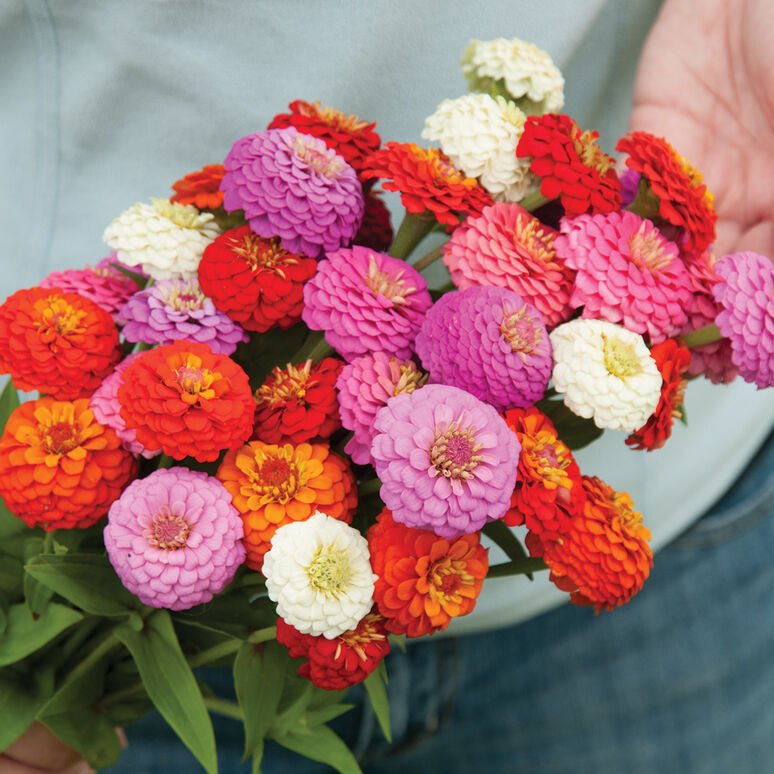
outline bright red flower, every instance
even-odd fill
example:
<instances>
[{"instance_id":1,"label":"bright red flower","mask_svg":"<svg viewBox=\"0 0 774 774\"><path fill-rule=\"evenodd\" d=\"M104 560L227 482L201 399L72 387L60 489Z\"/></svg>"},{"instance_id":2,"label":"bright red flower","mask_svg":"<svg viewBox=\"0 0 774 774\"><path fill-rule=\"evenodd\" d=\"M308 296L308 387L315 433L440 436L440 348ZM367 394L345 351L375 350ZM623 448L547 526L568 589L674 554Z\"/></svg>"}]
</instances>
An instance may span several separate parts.
<instances>
[{"instance_id":1,"label":"bright red flower","mask_svg":"<svg viewBox=\"0 0 774 774\"><path fill-rule=\"evenodd\" d=\"M300 443L315 438L327 439L341 425L335 384L344 363L336 358L325 358L314 365L311 359L298 366L289 364L284 368L275 367L255 394L256 410L252 439L271 444Z\"/></svg>"},{"instance_id":2,"label":"bright red flower","mask_svg":"<svg viewBox=\"0 0 774 774\"><path fill-rule=\"evenodd\" d=\"M596 131L581 131L575 121L565 114L546 114L527 118L516 152L517 157L533 157L529 169L541 179L541 194L549 199L559 198L568 218L585 213L605 213L621 208L621 185L614 168L614 160L598 148L595 143L599 136Z\"/></svg>"},{"instance_id":3,"label":"bright red flower","mask_svg":"<svg viewBox=\"0 0 774 774\"><path fill-rule=\"evenodd\" d=\"M211 164L204 166L201 170L190 173L174 183L172 187L175 193L169 200L185 205L192 205L201 210L206 209L214 210L222 206L225 193L219 190L220 183L225 173L224 165L220 164Z\"/></svg>"},{"instance_id":4,"label":"bright red flower","mask_svg":"<svg viewBox=\"0 0 774 774\"><path fill-rule=\"evenodd\" d=\"M390 212L380 197L381 191L364 191L365 209L362 223L353 241L354 244L369 248L378 252L386 252L392 243L393 237L393 231L390 218Z\"/></svg>"},{"instance_id":5,"label":"bright red flower","mask_svg":"<svg viewBox=\"0 0 774 774\"><path fill-rule=\"evenodd\" d=\"M290 253L281 247L278 239L266 239L256 236L247 225L224 232L204 249L198 272L199 283L204 294L213 300L216 307L249 331L265 332L276 326L286 330L300 320L303 307L303 284L316 273L317 262L309 257Z\"/></svg>"},{"instance_id":6,"label":"bright red flower","mask_svg":"<svg viewBox=\"0 0 774 774\"><path fill-rule=\"evenodd\" d=\"M298 670L298 674L310 680L314 685L327 690L342 690L364 680L379 664L390 651L390 647L384 618L377 613L369 613L359 623L355 629L343 633L332 639L301 633L281 618L277 618L277 640L288 648L291 657L308 659Z\"/></svg>"},{"instance_id":7,"label":"bright red flower","mask_svg":"<svg viewBox=\"0 0 774 774\"><path fill-rule=\"evenodd\" d=\"M190 456L202 462L216 460L222 450L240 446L251 436L255 406L247 375L236 363L226 356L214 353L207 344L182 340L144 352L131 363L124 373L124 381L118 392L121 414L128 428L136 429L138 441L148 450L160 449L178 461Z\"/></svg>"},{"instance_id":8,"label":"bright red flower","mask_svg":"<svg viewBox=\"0 0 774 774\"><path fill-rule=\"evenodd\" d=\"M390 511L385 508L368 531L368 538L372 567L378 578L375 585L374 598L381 614L385 617L387 630L393 633L416 637L445 629L454 617L464 615L472 611L488 570L488 550L480 545L478 533L469 533L453 539L445 539L428 530L417 529L395 522Z\"/></svg>"},{"instance_id":9,"label":"bright red flower","mask_svg":"<svg viewBox=\"0 0 774 774\"><path fill-rule=\"evenodd\" d=\"M619 140L615 150L627 153L626 165L641 174L648 183L659 202L658 215L669 223L685 230L685 249L702 251L714 242L717 216L713 204L713 196L703 181L702 175L664 139L643 131L637 131L628 134Z\"/></svg>"},{"instance_id":10,"label":"bright red flower","mask_svg":"<svg viewBox=\"0 0 774 774\"><path fill-rule=\"evenodd\" d=\"M464 215L480 213L485 206L492 204L492 197L475 179L466 177L463 173L456 169L446 155L434 148L424 149L412 143L388 142L385 146L370 156L361 173L363 178L381 178L384 190L400 192L402 205L413 214L432 213L439 223L452 227L457 226Z\"/></svg>"},{"instance_id":11,"label":"bright red flower","mask_svg":"<svg viewBox=\"0 0 774 774\"><path fill-rule=\"evenodd\" d=\"M691 358L691 352L682 341L668 339L652 347L650 353L657 365L663 380L660 399L655 412L647 421L645 425L634 432L624 441L627 445L639 450L645 449L651 451L662 447L671 434L674 419L682 417L680 408L682 404L687 380L682 375L687 371Z\"/></svg>"},{"instance_id":12,"label":"bright red flower","mask_svg":"<svg viewBox=\"0 0 774 774\"><path fill-rule=\"evenodd\" d=\"M97 388L122 357L118 331L109 314L90 300L76 293L66 292L56 288L33 287L13 293L0 308L0 373L11 374L16 387L26 391L36 391L64 400L87 396Z\"/></svg>"}]
</instances>

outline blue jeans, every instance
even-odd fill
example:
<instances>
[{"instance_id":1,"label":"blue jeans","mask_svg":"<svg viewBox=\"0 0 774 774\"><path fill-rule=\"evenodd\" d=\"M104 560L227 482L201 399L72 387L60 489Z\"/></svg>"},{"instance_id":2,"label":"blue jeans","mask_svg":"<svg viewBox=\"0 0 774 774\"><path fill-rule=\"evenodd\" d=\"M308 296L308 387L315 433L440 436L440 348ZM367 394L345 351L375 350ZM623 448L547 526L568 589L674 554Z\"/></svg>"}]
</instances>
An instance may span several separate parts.
<instances>
[{"instance_id":1,"label":"blue jeans","mask_svg":"<svg viewBox=\"0 0 774 774\"><path fill-rule=\"evenodd\" d=\"M674 772L685 774L755 774L774 770L774 517L774 439L772 435L742 476L716 506L673 544L659 553L643 592L622 608L595 617L589 609L567 605L507 629L453 639L419 641L388 657L393 743L387 745L360 690L348 694L358 706L332 724L357 753L367 774L402 771L426 774L465 772L550 774L656 774ZM111 773L195 771L196 763L153 714L128 730L130 746ZM216 718L222 772L250 771L239 763L242 741L239 723ZM328 771L269 743L266 752L263 774Z\"/></svg>"}]
</instances>

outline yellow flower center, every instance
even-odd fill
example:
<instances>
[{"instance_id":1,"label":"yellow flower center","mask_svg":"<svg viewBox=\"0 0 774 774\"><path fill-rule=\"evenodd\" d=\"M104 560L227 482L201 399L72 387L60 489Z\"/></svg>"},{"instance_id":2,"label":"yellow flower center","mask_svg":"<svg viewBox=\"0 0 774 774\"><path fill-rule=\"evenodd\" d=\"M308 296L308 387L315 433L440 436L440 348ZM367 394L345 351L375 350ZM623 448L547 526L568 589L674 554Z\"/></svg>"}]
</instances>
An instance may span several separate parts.
<instances>
[{"instance_id":1,"label":"yellow flower center","mask_svg":"<svg viewBox=\"0 0 774 774\"><path fill-rule=\"evenodd\" d=\"M314 590L335 598L339 596L346 590L353 573L348 554L335 545L321 546L312 561L306 569L310 584Z\"/></svg>"},{"instance_id":2,"label":"yellow flower center","mask_svg":"<svg viewBox=\"0 0 774 774\"><path fill-rule=\"evenodd\" d=\"M415 159L427 164L436 184L454 186L474 187L478 184L475 179L466 177L462 172L457 169L439 149L433 148L422 148L416 145L411 145L410 150Z\"/></svg>"},{"instance_id":3,"label":"yellow flower center","mask_svg":"<svg viewBox=\"0 0 774 774\"><path fill-rule=\"evenodd\" d=\"M412 362L408 364L399 366L400 376L393 389L393 395L397 395L403 393L412 393L426 382L428 375L420 372Z\"/></svg>"},{"instance_id":4,"label":"yellow flower center","mask_svg":"<svg viewBox=\"0 0 774 774\"><path fill-rule=\"evenodd\" d=\"M169 200L157 198L152 198L151 201L153 206L157 213L168 219L181 228L198 229L202 222L202 217L200 212L196 208L191 205L183 205L177 202L170 202Z\"/></svg>"},{"instance_id":5,"label":"yellow flower center","mask_svg":"<svg viewBox=\"0 0 774 774\"><path fill-rule=\"evenodd\" d=\"M538 432L536 436L522 435L522 442L523 452L526 461L541 481L566 489L570 489L570 478L565 469L571 464L567 452L569 451L565 445L547 431L543 430Z\"/></svg>"},{"instance_id":6,"label":"yellow flower center","mask_svg":"<svg viewBox=\"0 0 774 774\"><path fill-rule=\"evenodd\" d=\"M185 284L181 285L176 283L170 286L166 292L165 297L166 304L179 312L187 313L196 310L201 309L205 301L205 297L197 283L192 280L188 280Z\"/></svg>"},{"instance_id":7,"label":"yellow flower center","mask_svg":"<svg viewBox=\"0 0 774 774\"><path fill-rule=\"evenodd\" d=\"M215 397L215 392L212 386L219 374L202 367L202 359L195 355L188 354L184 363L175 370L176 379L183 400L192 403L199 399L210 399Z\"/></svg>"},{"instance_id":8,"label":"yellow flower center","mask_svg":"<svg viewBox=\"0 0 774 774\"><path fill-rule=\"evenodd\" d=\"M316 172L328 179L335 179L345 169L345 162L336 152L329 148L322 149L318 148L316 138L298 133L292 142L291 149L297 158L305 163Z\"/></svg>"},{"instance_id":9,"label":"yellow flower center","mask_svg":"<svg viewBox=\"0 0 774 774\"><path fill-rule=\"evenodd\" d=\"M63 336L83 333L85 329L83 323L88 314L85 310L73 308L65 299L55 295L41 299L34 304L37 314L37 329L43 335L57 334Z\"/></svg>"},{"instance_id":10,"label":"yellow flower center","mask_svg":"<svg viewBox=\"0 0 774 774\"><path fill-rule=\"evenodd\" d=\"M503 316L500 326L500 331L504 339L510 344L512 351L518 353L523 361L530 354L537 350L542 340L541 329L530 313L526 305L515 312L509 313L503 308Z\"/></svg>"},{"instance_id":11,"label":"yellow flower center","mask_svg":"<svg viewBox=\"0 0 774 774\"><path fill-rule=\"evenodd\" d=\"M467 479L472 478L472 472L484 457L480 453L483 445L475 442L475 428L461 428L461 418L451 423L445 431L436 430L436 436L430 451L430 460L440 476L453 479Z\"/></svg>"},{"instance_id":12,"label":"yellow flower center","mask_svg":"<svg viewBox=\"0 0 774 774\"><path fill-rule=\"evenodd\" d=\"M265 239L249 232L240 238L230 238L231 251L243 258L252 271L256 272L260 269L272 271L284 279L285 275L282 264L298 264L298 258L281 247L279 237Z\"/></svg>"},{"instance_id":13,"label":"yellow flower center","mask_svg":"<svg viewBox=\"0 0 774 774\"><path fill-rule=\"evenodd\" d=\"M186 546L186 541L193 527L182 516L173 514L168 507L164 507L155 516L146 535L146 539L149 545L165 550L177 550Z\"/></svg>"},{"instance_id":14,"label":"yellow flower center","mask_svg":"<svg viewBox=\"0 0 774 774\"><path fill-rule=\"evenodd\" d=\"M355 651L362 661L367 661L367 655L365 651L365 646L373 642L383 640L386 638L384 634L376 629L376 622L382 617L375 614L367 614L358 625L357 630L351 630L343 633L337 638L340 642L334 655L334 659L338 659L341 654L342 643Z\"/></svg>"},{"instance_id":15,"label":"yellow flower center","mask_svg":"<svg viewBox=\"0 0 774 774\"><path fill-rule=\"evenodd\" d=\"M273 383L264 383L255 393L256 403L266 403L276 405L294 400L303 401L308 388L313 361L309 359L299 366L288 363L284 371L275 367Z\"/></svg>"},{"instance_id":16,"label":"yellow flower center","mask_svg":"<svg viewBox=\"0 0 774 774\"><path fill-rule=\"evenodd\" d=\"M607 337L603 332L602 337L604 342L603 351L605 366L609 374L622 379L642 373L642 366L633 346L616 336Z\"/></svg>"},{"instance_id":17,"label":"yellow flower center","mask_svg":"<svg viewBox=\"0 0 774 774\"><path fill-rule=\"evenodd\" d=\"M256 509L271 502L286 504L296 496L313 479L323 473L323 465L318 460L310 458L311 448L308 444L300 444L294 448L290 443L283 446L269 445L253 442L244 447L236 456L236 465L246 479L241 489L242 494L249 499L251 509Z\"/></svg>"},{"instance_id":18,"label":"yellow flower center","mask_svg":"<svg viewBox=\"0 0 774 774\"><path fill-rule=\"evenodd\" d=\"M375 293L383 295L395 305L399 306L407 303L405 296L415 288L407 286L407 280L403 276L404 272L400 270L394 276L387 272L380 270L372 253L369 258L368 274L365 278L366 285Z\"/></svg>"},{"instance_id":19,"label":"yellow flower center","mask_svg":"<svg viewBox=\"0 0 774 774\"><path fill-rule=\"evenodd\" d=\"M312 117L317 117L323 122L329 126L337 130L343 130L353 132L359 132L367 126L368 122L360 119L355 115L348 116L341 112L316 100L314 103L303 102L301 103L299 112L304 115Z\"/></svg>"},{"instance_id":20,"label":"yellow flower center","mask_svg":"<svg viewBox=\"0 0 774 774\"><path fill-rule=\"evenodd\" d=\"M575 150L584 166L597 170L601 176L606 174L608 170L614 166L615 162L613 158L601 151L595 143L599 136L598 132L591 130L587 130L582 132L578 129L573 137L573 145Z\"/></svg>"},{"instance_id":21,"label":"yellow flower center","mask_svg":"<svg viewBox=\"0 0 774 774\"><path fill-rule=\"evenodd\" d=\"M645 267L654 272L658 271L671 264L675 257L665 249L665 242L656 229L648 227L647 221L643 221L629 239L629 244L631 259L639 269Z\"/></svg>"},{"instance_id":22,"label":"yellow flower center","mask_svg":"<svg viewBox=\"0 0 774 774\"><path fill-rule=\"evenodd\" d=\"M552 263L556 256L554 245L556 234L547 232L537 219L527 214L520 214L516 221L512 236L512 240L515 247L524 249L535 259L545 264Z\"/></svg>"},{"instance_id":23,"label":"yellow flower center","mask_svg":"<svg viewBox=\"0 0 774 774\"><path fill-rule=\"evenodd\" d=\"M689 180L690 187L695 189L704 185L703 176L686 158L682 156L672 149L675 157L685 173ZM713 209L714 198L713 194L705 187L703 198L703 202L708 209Z\"/></svg>"}]
</instances>

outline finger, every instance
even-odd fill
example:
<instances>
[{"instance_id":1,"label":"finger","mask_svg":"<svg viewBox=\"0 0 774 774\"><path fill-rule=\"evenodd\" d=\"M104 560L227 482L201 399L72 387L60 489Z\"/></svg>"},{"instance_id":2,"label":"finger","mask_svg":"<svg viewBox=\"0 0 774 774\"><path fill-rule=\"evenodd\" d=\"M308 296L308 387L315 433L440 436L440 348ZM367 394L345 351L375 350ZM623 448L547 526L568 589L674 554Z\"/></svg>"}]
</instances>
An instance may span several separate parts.
<instances>
[{"instance_id":1,"label":"finger","mask_svg":"<svg viewBox=\"0 0 774 774\"><path fill-rule=\"evenodd\" d=\"M11 758L3 754L0 754L0 774L53 774L54 771L58 774L94 774L94 770L90 768L86 762L82 760L75 763L64 769L55 770L51 769L45 769L30 765Z\"/></svg>"}]
</instances>

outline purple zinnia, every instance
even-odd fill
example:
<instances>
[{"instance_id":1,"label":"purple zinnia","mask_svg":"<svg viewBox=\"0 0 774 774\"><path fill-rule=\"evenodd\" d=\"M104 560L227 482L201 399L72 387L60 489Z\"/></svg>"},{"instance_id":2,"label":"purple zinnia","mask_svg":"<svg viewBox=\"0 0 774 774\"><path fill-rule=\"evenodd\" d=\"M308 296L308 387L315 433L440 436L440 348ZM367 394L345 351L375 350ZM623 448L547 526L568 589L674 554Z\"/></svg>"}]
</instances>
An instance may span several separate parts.
<instances>
[{"instance_id":1,"label":"purple zinnia","mask_svg":"<svg viewBox=\"0 0 774 774\"><path fill-rule=\"evenodd\" d=\"M722 308L715 321L723 336L731 341L732 359L744 381L756 384L759 389L774 385L774 266L768 258L751 250L723 256L713 267L722 280L712 287L713 296Z\"/></svg>"},{"instance_id":2,"label":"purple zinnia","mask_svg":"<svg viewBox=\"0 0 774 774\"><path fill-rule=\"evenodd\" d=\"M441 537L449 538L479 530L489 521L500 519L507 511L515 485L520 446L517 437L493 407L458 388L444 385L427 385L411 393L395 396L377 413L374 423L375 434L371 451L376 472L382 482L380 496L396 520L410 527L432 530Z\"/></svg>"},{"instance_id":3,"label":"purple zinnia","mask_svg":"<svg viewBox=\"0 0 774 774\"><path fill-rule=\"evenodd\" d=\"M509 289L491 286L472 286L463 290L447 293L439 299L427 313L415 343L416 350L433 383L451 384L467 391L501 411L516 407L527 408L542 398L551 375L552 365L550 340L540 311Z\"/></svg>"},{"instance_id":4,"label":"purple zinnia","mask_svg":"<svg viewBox=\"0 0 774 774\"><path fill-rule=\"evenodd\" d=\"M123 584L145 604L175 610L183 610L208 601L229 583L244 559L243 524L227 490L220 482L204 473L180 467L156 470L145 478L134 481L111 506L104 532L104 542L111 562Z\"/></svg>"},{"instance_id":5,"label":"purple zinnia","mask_svg":"<svg viewBox=\"0 0 774 774\"><path fill-rule=\"evenodd\" d=\"M224 206L227 211L243 210L253 232L265 238L279 237L285 250L314 257L351 242L360 227L365 207L361 184L354 169L322 140L290 127L257 132L236 141L224 161L226 171L220 187L225 192Z\"/></svg>"},{"instance_id":6,"label":"purple zinnia","mask_svg":"<svg viewBox=\"0 0 774 774\"><path fill-rule=\"evenodd\" d=\"M329 253L327 259L319 263L317 273L304 287L304 307L302 318L309 328L325 331L326 341L348 361L370 352L382 351L401 359L408 358L414 353L414 341L425 313L432 303L425 281L417 271L403 261L385 254L356 245Z\"/></svg>"},{"instance_id":7,"label":"purple zinnia","mask_svg":"<svg viewBox=\"0 0 774 774\"><path fill-rule=\"evenodd\" d=\"M214 352L230 356L240 342L249 340L246 332L228 316L216 308L213 301L202 293L197 278L161 280L147 289L135 293L122 308L120 323L124 325L122 332L127 341L151 344L170 344L177 340L184 339L208 344Z\"/></svg>"}]
</instances>

